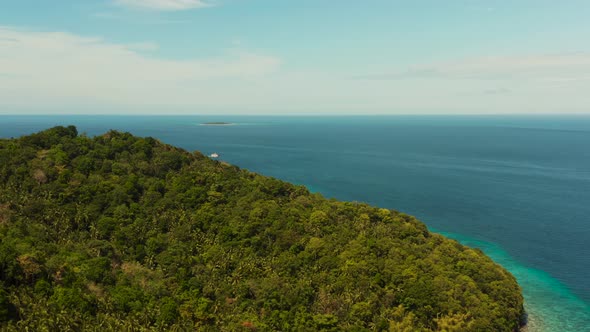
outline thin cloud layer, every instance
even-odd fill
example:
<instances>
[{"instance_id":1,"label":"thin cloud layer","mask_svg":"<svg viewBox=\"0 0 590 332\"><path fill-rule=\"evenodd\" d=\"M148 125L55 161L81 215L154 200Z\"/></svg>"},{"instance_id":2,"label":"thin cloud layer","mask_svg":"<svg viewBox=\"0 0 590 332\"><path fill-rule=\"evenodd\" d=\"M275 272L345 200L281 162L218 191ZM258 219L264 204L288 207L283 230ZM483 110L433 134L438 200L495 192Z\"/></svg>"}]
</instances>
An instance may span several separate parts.
<instances>
[{"instance_id":1,"label":"thin cloud layer","mask_svg":"<svg viewBox=\"0 0 590 332\"><path fill-rule=\"evenodd\" d=\"M115 0L116 4L128 7L136 8L140 8L153 10L170 11L178 11L185 10L203 8L211 5L201 0Z\"/></svg>"},{"instance_id":2,"label":"thin cloud layer","mask_svg":"<svg viewBox=\"0 0 590 332\"><path fill-rule=\"evenodd\" d=\"M390 80L409 79L455 79L478 80L498 80L511 79L544 81L561 80L584 80L590 77L590 54L575 54L571 55L547 55L500 57L484 57L446 63L437 63L412 67L408 69L395 72L357 76L361 79Z\"/></svg>"},{"instance_id":3,"label":"thin cloud layer","mask_svg":"<svg viewBox=\"0 0 590 332\"><path fill-rule=\"evenodd\" d=\"M124 45L108 43L99 38L90 38L59 32L37 32L25 31L7 27L0 27L0 97L2 104L25 105L38 103L107 102L118 104L194 104L200 101L211 102L212 94L207 93L208 87L217 85L219 81L228 80L236 82L253 79L273 73L279 68L281 61L276 57L245 52L230 52L223 56L212 58L185 60L181 61L162 59L144 55L140 51L156 51L158 46L150 43Z\"/></svg>"},{"instance_id":4,"label":"thin cloud layer","mask_svg":"<svg viewBox=\"0 0 590 332\"><path fill-rule=\"evenodd\" d=\"M76 113L92 112L111 113L118 111L148 113L213 113L217 111L255 114L298 113L378 114L405 113L460 113L587 112L590 99L587 88L590 76L590 55L540 56L515 58L487 58L419 66L397 73L378 76L367 75L365 79L350 79L350 75L343 75L315 70L294 69L283 65L281 59L274 56L234 50L217 57L176 60L159 58L159 45L154 43L119 44L62 32L39 32L0 26L0 112L47 112L51 110Z\"/></svg>"}]
</instances>

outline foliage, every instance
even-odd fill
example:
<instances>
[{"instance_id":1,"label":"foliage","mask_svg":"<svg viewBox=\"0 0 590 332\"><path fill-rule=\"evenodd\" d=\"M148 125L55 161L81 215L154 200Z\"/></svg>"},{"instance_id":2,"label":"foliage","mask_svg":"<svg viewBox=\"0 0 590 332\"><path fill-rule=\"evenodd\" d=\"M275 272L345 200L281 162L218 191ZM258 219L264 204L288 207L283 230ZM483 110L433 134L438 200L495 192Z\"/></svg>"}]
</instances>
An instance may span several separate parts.
<instances>
[{"instance_id":1,"label":"foliage","mask_svg":"<svg viewBox=\"0 0 590 332\"><path fill-rule=\"evenodd\" d=\"M513 276L481 253L428 231L425 226L410 215L357 203L328 200L305 189L212 160L198 152L189 153L149 138L140 138L114 131L92 138L80 135L73 127L58 127L18 139L0 141L0 330L99 330L316 331L512 331L517 329L523 310L521 292Z\"/></svg>"}]
</instances>

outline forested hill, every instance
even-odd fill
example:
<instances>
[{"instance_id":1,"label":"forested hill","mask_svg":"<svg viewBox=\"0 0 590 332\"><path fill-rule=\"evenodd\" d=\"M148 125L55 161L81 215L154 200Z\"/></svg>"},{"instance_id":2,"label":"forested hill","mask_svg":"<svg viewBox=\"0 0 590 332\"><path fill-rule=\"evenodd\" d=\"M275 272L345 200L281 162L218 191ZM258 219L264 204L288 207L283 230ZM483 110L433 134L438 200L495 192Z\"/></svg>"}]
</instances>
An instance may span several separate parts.
<instances>
[{"instance_id":1,"label":"forested hill","mask_svg":"<svg viewBox=\"0 0 590 332\"><path fill-rule=\"evenodd\" d=\"M306 189L212 160L198 152L190 153L149 138L140 138L114 131L92 138L77 134L76 127L57 127L18 139L0 140L0 330L97 330L310 331L508 331L516 330L523 315L523 299L515 278L480 252L428 231L424 225L409 215L361 204L329 200Z\"/></svg>"}]
</instances>

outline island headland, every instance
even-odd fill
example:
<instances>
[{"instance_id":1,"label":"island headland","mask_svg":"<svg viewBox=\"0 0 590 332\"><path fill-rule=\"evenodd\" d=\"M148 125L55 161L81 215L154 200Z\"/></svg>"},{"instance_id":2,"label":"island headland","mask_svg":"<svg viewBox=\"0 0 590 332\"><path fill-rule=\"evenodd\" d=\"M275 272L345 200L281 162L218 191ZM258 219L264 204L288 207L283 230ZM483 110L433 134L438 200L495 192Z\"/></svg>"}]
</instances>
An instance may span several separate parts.
<instances>
[{"instance_id":1,"label":"island headland","mask_svg":"<svg viewBox=\"0 0 590 332\"><path fill-rule=\"evenodd\" d=\"M368 331L517 331L524 316L522 291L512 275L481 252L429 231L423 223L404 213L360 203L338 201L311 193L307 189L213 160L199 152L189 152L151 139L113 130L96 137L79 136L76 127L57 127L16 139L0 140L0 330L126 330L221 330Z\"/></svg>"}]
</instances>

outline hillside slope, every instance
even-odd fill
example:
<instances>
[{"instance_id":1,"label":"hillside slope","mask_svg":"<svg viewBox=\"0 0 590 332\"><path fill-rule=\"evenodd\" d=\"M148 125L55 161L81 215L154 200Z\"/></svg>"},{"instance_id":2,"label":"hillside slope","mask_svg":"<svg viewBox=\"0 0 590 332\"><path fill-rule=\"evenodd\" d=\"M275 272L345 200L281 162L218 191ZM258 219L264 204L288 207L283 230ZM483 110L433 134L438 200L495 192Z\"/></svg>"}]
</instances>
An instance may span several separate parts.
<instances>
[{"instance_id":1,"label":"hillside slope","mask_svg":"<svg viewBox=\"0 0 590 332\"><path fill-rule=\"evenodd\" d=\"M523 314L523 299L515 278L480 252L428 231L424 225L411 216L362 204L329 200L306 189L210 159L197 152L190 153L152 139L114 131L92 138L78 135L75 127L57 127L18 139L0 140L0 329L96 330L147 329L161 330L248 331L364 331L515 331Z\"/></svg>"}]
</instances>

